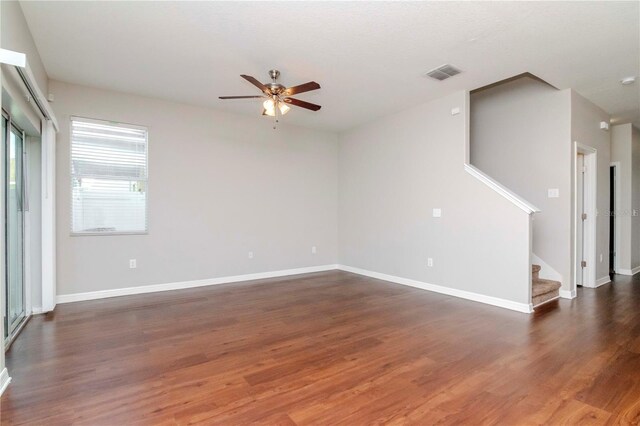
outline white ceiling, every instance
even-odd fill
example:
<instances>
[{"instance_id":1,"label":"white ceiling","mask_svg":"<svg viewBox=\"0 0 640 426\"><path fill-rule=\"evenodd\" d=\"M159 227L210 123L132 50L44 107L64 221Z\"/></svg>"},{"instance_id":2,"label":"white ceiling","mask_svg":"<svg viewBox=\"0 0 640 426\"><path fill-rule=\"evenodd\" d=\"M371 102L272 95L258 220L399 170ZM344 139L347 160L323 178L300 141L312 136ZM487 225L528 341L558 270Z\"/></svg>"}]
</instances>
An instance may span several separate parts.
<instances>
[{"instance_id":1,"label":"white ceiling","mask_svg":"<svg viewBox=\"0 0 640 426\"><path fill-rule=\"evenodd\" d=\"M571 87L613 115L614 120L640 124L640 80L631 86L621 86L620 78L640 74L640 2L234 2L51 2L22 2L22 7L49 76L58 80L194 104L255 116L261 120L259 100L221 101L217 96L259 94L258 90L238 76L242 73L268 82L267 70L276 67L282 72L281 82L289 87L315 79L323 88L297 97L323 106L318 113L295 108L283 120L301 125L339 131L462 89L473 89L527 71L562 89ZM423 76L426 71L449 62L465 72L442 83Z\"/></svg>"}]
</instances>

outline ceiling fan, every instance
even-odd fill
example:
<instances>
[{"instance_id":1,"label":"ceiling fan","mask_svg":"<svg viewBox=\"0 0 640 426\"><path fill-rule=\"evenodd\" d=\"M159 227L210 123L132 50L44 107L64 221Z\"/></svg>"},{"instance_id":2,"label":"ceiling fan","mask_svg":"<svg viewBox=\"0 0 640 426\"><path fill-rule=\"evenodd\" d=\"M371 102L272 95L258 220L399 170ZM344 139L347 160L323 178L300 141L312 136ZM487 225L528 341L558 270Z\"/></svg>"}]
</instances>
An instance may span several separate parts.
<instances>
[{"instance_id":1,"label":"ceiling fan","mask_svg":"<svg viewBox=\"0 0 640 426\"><path fill-rule=\"evenodd\" d=\"M283 115L289 112L290 108L288 105L292 105L307 109L314 111L320 110L321 106L312 103L289 97L293 95L319 89L320 85L313 81L288 88L276 82L280 75L279 70L270 70L269 72L272 82L263 84L254 77L245 75L240 76L261 90L263 94L258 96L222 96L218 99L239 99L264 98L262 115L271 116L275 118L275 122L278 123L278 114Z\"/></svg>"}]
</instances>

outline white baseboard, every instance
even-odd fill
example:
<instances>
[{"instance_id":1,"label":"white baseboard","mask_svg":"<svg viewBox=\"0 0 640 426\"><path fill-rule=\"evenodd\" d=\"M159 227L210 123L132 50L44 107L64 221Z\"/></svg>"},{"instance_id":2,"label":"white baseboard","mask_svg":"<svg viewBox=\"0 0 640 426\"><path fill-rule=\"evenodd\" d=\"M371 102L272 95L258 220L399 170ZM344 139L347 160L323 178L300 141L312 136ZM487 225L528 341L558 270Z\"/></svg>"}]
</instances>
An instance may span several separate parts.
<instances>
[{"instance_id":1,"label":"white baseboard","mask_svg":"<svg viewBox=\"0 0 640 426\"><path fill-rule=\"evenodd\" d=\"M616 274L631 276L636 274L640 272L640 266L632 269L620 269L616 271Z\"/></svg>"},{"instance_id":2,"label":"white baseboard","mask_svg":"<svg viewBox=\"0 0 640 426\"><path fill-rule=\"evenodd\" d=\"M317 266L249 274L189 281L168 283L115 289L80 293L58 295L56 298L57 303L66 303L99 299L122 296L167 291L192 288L254 280L279 277L325 271L337 269L337 265L322 265Z\"/></svg>"},{"instance_id":3,"label":"white baseboard","mask_svg":"<svg viewBox=\"0 0 640 426\"><path fill-rule=\"evenodd\" d=\"M568 299L572 299L576 298L576 290L559 290L559 294L560 298Z\"/></svg>"},{"instance_id":4,"label":"white baseboard","mask_svg":"<svg viewBox=\"0 0 640 426\"><path fill-rule=\"evenodd\" d=\"M610 278L607 276L596 280L596 281L594 284L594 285L583 284L583 287L586 288L597 288L601 286L610 282L611 282Z\"/></svg>"},{"instance_id":5,"label":"white baseboard","mask_svg":"<svg viewBox=\"0 0 640 426\"><path fill-rule=\"evenodd\" d=\"M32 315L36 315L43 314L44 312L42 307L32 307L31 312Z\"/></svg>"},{"instance_id":6,"label":"white baseboard","mask_svg":"<svg viewBox=\"0 0 640 426\"><path fill-rule=\"evenodd\" d=\"M8 372L7 368L4 368L0 374L0 396L1 396L8 386L11 381L11 376L10 378Z\"/></svg>"},{"instance_id":7,"label":"white baseboard","mask_svg":"<svg viewBox=\"0 0 640 426\"><path fill-rule=\"evenodd\" d=\"M603 285L611 282L611 280L609 276L607 274L607 276L597 279L595 283L595 288L599 287Z\"/></svg>"},{"instance_id":8,"label":"white baseboard","mask_svg":"<svg viewBox=\"0 0 640 426\"><path fill-rule=\"evenodd\" d=\"M520 303L508 300L413 280L342 265L324 265L318 266L284 270L199 280L159 284L89 292L59 295L56 299L57 303L68 303L139 294L176 290L262 279L326 271L337 269L361 275L448 295L526 313L534 312L531 304ZM32 312L36 314L36 308Z\"/></svg>"},{"instance_id":9,"label":"white baseboard","mask_svg":"<svg viewBox=\"0 0 640 426\"><path fill-rule=\"evenodd\" d=\"M419 281L380 273L343 265L338 265L338 269L349 272L382 280L396 283L448 295L487 304L504 308L524 313L533 313L533 308L531 304L521 303L494 297L432 284L426 283Z\"/></svg>"}]
</instances>

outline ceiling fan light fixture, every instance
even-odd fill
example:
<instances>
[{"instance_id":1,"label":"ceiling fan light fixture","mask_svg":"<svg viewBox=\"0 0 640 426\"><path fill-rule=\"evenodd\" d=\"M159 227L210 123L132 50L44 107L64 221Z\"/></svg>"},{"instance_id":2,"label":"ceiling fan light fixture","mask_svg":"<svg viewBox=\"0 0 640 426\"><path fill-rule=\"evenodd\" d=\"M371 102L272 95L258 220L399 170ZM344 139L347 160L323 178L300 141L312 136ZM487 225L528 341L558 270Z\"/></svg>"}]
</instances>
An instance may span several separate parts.
<instances>
[{"instance_id":1,"label":"ceiling fan light fixture","mask_svg":"<svg viewBox=\"0 0 640 426\"><path fill-rule=\"evenodd\" d=\"M289 112L291 108L283 102L278 102L278 107L280 111L281 114L284 115L288 113Z\"/></svg>"},{"instance_id":2,"label":"ceiling fan light fixture","mask_svg":"<svg viewBox=\"0 0 640 426\"><path fill-rule=\"evenodd\" d=\"M313 111L318 111L322 106L290 97L294 95L308 92L322 88L317 82L312 81L299 85L290 87L286 87L276 81L281 73L275 69L268 72L273 82L263 84L254 77L247 75L241 74L241 77L262 91L261 95L235 96L220 96L219 98L224 100L235 99L240 99L259 98L263 99L263 108L262 115L266 115L271 117L275 117L275 123L278 123L278 115L286 115L291 109L290 105ZM274 123L274 129L277 127Z\"/></svg>"},{"instance_id":3,"label":"ceiling fan light fixture","mask_svg":"<svg viewBox=\"0 0 640 426\"><path fill-rule=\"evenodd\" d=\"M263 102L263 105L264 109L268 111L271 110L273 111L275 106L274 100L269 98Z\"/></svg>"}]
</instances>

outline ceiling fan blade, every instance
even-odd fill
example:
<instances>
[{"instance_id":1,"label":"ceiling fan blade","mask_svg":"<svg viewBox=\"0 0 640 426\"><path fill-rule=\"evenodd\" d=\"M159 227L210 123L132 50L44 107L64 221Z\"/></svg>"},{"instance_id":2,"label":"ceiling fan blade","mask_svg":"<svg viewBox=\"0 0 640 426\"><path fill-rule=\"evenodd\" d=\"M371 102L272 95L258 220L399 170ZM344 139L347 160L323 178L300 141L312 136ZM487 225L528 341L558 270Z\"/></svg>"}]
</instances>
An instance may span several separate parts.
<instances>
[{"instance_id":1,"label":"ceiling fan blade","mask_svg":"<svg viewBox=\"0 0 640 426\"><path fill-rule=\"evenodd\" d=\"M258 98L262 98L265 96L220 96L219 99L241 99Z\"/></svg>"},{"instance_id":2,"label":"ceiling fan blade","mask_svg":"<svg viewBox=\"0 0 640 426\"><path fill-rule=\"evenodd\" d=\"M321 110L321 106L293 98L288 97L283 99L285 103L291 104L296 106L315 111Z\"/></svg>"},{"instance_id":3,"label":"ceiling fan blade","mask_svg":"<svg viewBox=\"0 0 640 426\"><path fill-rule=\"evenodd\" d=\"M300 85L292 87L286 89L283 93L285 96L289 96L297 94L314 90L320 89L322 87L317 83L313 81Z\"/></svg>"},{"instance_id":4,"label":"ceiling fan blade","mask_svg":"<svg viewBox=\"0 0 640 426\"><path fill-rule=\"evenodd\" d=\"M255 78L251 76L245 75L241 75L241 77L248 81L265 93L269 94L269 89L263 84Z\"/></svg>"}]
</instances>

